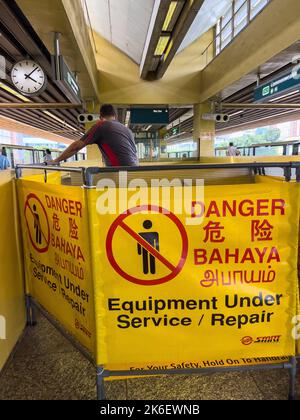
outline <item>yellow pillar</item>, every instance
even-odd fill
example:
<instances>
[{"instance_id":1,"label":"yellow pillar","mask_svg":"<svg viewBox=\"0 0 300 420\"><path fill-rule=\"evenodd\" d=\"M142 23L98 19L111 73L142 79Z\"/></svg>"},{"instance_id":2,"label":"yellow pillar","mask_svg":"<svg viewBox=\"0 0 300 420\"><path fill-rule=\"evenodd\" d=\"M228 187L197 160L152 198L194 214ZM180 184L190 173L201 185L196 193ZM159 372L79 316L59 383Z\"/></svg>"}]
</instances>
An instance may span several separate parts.
<instances>
[{"instance_id":1,"label":"yellow pillar","mask_svg":"<svg viewBox=\"0 0 300 420\"><path fill-rule=\"evenodd\" d=\"M98 146L96 145L90 145L88 146L87 147L87 160L95 160L99 161L99 165L101 165L102 161L102 156ZM100 113L100 105L94 105L90 104L87 106L89 114L90 113L96 114ZM95 125L95 122L91 123L87 123L85 124L85 128L86 132Z\"/></svg>"},{"instance_id":2,"label":"yellow pillar","mask_svg":"<svg viewBox=\"0 0 300 420\"><path fill-rule=\"evenodd\" d=\"M193 134L194 140L198 146L198 158L205 157L214 156L215 136L215 121L211 121L203 120L202 117L203 114L212 113L211 104L212 103L208 102L203 103L194 105L194 130Z\"/></svg>"}]
</instances>

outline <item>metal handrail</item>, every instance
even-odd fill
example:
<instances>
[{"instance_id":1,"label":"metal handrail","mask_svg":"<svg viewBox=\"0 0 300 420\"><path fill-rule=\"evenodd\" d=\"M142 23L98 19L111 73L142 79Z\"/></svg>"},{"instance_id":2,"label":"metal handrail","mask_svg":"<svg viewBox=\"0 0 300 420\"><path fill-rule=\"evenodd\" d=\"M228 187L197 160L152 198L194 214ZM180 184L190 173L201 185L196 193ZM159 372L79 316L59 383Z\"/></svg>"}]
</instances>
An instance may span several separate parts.
<instances>
[{"instance_id":1,"label":"metal handrail","mask_svg":"<svg viewBox=\"0 0 300 420\"><path fill-rule=\"evenodd\" d=\"M285 178L288 183L291 179L292 175L292 169L296 169L296 178L297 182L300 182L300 162L256 162L252 163L219 163L205 164L183 165L165 165L126 167L107 167L103 168L97 167L83 168L85 167L73 168L52 166L30 165L17 165L16 170L16 175L17 179L22 178L22 169L43 170L47 175L47 171L74 173L82 173L83 185L89 186L93 186L93 177L98 174L105 173L134 172L138 173L143 172L172 171L180 169L181 170L198 170L221 169L248 169L259 170L267 168L278 168L283 169Z\"/></svg>"},{"instance_id":2,"label":"metal handrail","mask_svg":"<svg viewBox=\"0 0 300 420\"><path fill-rule=\"evenodd\" d=\"M83 184L84 186L86 182L86 168L82 167L63 167L59 166L39 165L29 165L21 164L16 166L15 170L16 174L16 178L19 179L22 177L22 169L41 170L45 172L45 176L47 176L47 172L49 171L56 172L77 173L78 173L82 174Z\"/></svg>"},{"instance_id":3,"label":"metal handrail","mask_svg":"<svg viewBox=\"0 0 300 420\"><path fill-rule=\"evenodd\" d=\"M163 165L149 166L127 167L113 167L105 168L93 167L87 168L85 173L87 186L93 186L93 176L98 174L105 173L132 172L144 172L157 171L186 170L197 170L220 169L254 169L259 170L265 168L279 168L284 170L284 175L288 183L291 179L292 173L292 169L296 169L296 176L297 182L300 182L300 162L256 162L252 163L220 163L206 164L184 165Z\"/></svg>"}]
</instances>

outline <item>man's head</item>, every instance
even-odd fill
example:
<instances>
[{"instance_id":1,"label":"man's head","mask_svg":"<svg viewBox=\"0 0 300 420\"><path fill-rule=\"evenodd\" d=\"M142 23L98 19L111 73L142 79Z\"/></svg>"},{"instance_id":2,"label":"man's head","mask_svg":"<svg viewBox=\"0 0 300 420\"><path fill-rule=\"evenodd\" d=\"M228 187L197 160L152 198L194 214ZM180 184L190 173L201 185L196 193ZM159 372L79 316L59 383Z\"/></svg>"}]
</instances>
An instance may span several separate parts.
<instances>
[{"instance_id":1,"label":"man's head","mask_svg":"<svg viewBox=\"0 0 300 420\"><path fill-rule=\"evenodd\" d=\"M103 120L116 120L117 118L117 114L115 108L110 104L105 104L101 106L100 111L100 118Z\"/></svg>"},{"instance_id":2,"label":"man's head","mask_svg":"<svg viewBox=\"0 0 300 420\"><path fill-rule=\"evenodd\" d=\"M234 145L233 141L232 143L231 141L229 144L230 147L233 147Z\"/></svg>"}]
</instances>

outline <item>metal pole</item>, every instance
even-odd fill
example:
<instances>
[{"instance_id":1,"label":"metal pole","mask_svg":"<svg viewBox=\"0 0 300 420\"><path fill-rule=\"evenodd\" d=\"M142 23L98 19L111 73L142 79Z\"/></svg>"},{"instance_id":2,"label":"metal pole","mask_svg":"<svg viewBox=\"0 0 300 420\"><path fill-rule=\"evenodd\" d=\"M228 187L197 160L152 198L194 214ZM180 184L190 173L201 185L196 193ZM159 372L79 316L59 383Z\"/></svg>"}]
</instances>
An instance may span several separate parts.
<instances>
[{"instance_id":1,"label":"metal pole","mask_svg":"<svg viewBox=\"0 0 300 420\"><path fill-rule=\"evenodd\" d=\"M223 107L223 108L232 109L236 109L234 108L241 109L300 109L300 105L299 103L295 104L288 103L276 104L256 103L222 103Z\"/></svg>"},{"instance_id":2,"label":"metal pole","mask_svg":"<svg viewBox=\"0 0 300 420\"><path fill-rule=\"evenodd\" d=\"M296 384L297 366L297 362L296 357L292 357L290 361L291 365L290 369L290 373L289 392L289 400L296 400Z\"/></svg>"},{"instance_id":3,"label":"metal pole","mask_svg":"<svg viewBox=\"0 0 300 420\"><path fill-rule=\"evenodd\" d=\"M284 170L284 174L286 182L290 182L292 177L292 172L291 167L285 167Z\"/></svg>"},{"instance_id":4,"label":"metal pole","mask_svg":"<svg viewBox=\"0 0 300 420\"><path fill-rule=\"evenodd\" d=\"M22 178L22 169L18 167L17 166L15 170L16 174L16 179L18 179Z\"/></svg>"},{"instance_id":5,"label":"metal pole","mask_svg":"<svg viewBox=\"0 0 300 420\"><path fill-rule=\"evenodd\" d=\"M55 67L56 79L59 80L61 79L60 64L59 57L60 59L60 35L62 35L58 32L55 32L54 35L54 43L55 61Z\"/></svg>"},{"instance_id":6,"label":"metal pole","mask_svg":"<svg viewBox=\"0 0 300 420\"><path fill-rule=\"evenodd\" d=\"M97 366L97 398L99 401L103 401L106 400L105 388L104 381L104 368L101 366Z\"/></svg>"},{"instance_id":7,"label":"metal pole","mask_svg":"<svg viewBox=\"0 0 300 420\"><path fill-rule=\"evenodd\" d=\"M27 322L27 326L33 327L36 326L37 323L36 318L34 306L32 304L31 300L31 296L27 295L26 296L25 298L26 302L26 310Z\"/></svg>"}]
</instances>

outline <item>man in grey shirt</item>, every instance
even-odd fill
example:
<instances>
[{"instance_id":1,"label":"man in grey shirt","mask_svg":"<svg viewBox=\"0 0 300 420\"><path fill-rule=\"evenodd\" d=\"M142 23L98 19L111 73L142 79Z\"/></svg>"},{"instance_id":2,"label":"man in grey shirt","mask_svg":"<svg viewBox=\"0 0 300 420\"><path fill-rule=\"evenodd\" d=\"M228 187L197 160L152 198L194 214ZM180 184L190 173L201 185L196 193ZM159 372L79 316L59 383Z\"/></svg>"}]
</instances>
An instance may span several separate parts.
<instances>
[{"instance_id":1,"label":"man in grey shirt","mask_svg":"<svg viewBox=\"0 0 300 420\"><path fill-rule=\"evenodd\" d=\"M137 155L137 151L133 134L129 129L117 121L117 115L113 105L103 105L100 110L100 121L96 124L84 135L82 139L73 143L56 159L47 164L57 164L60 162L68 159L85 147L92 144L97 144L103 156L106 166L110 167L139 166L139 161Z\"/></svg>"}]
</instances>

